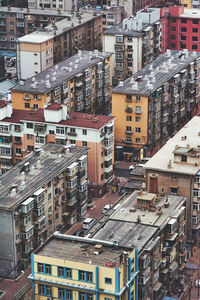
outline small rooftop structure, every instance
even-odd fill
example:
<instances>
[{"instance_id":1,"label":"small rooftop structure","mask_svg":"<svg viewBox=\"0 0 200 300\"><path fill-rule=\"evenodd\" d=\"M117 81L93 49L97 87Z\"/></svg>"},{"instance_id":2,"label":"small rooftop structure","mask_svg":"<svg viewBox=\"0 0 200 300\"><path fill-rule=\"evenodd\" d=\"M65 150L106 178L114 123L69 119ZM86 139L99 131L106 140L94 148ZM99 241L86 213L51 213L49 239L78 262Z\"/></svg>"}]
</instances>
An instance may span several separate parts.
<instances>
[{"instance_id":1,"label":"small rooftop structure","mask_svg":"<svg viewBox=\"0 0 200 300\"><path fill-rule=\"evenodd\" d=\"M140 71L133 75L123 82L123 86L121 85L116 86L113 90L113 93L131 94L149 96L153 92L157 90L160 86L166 82L172 77L188 66L192 62L197 59L200 59L200 52L188 52L186 48L184 51L172 50L168 50L165 54L161 55L155 60L147 65ZM131 82L137 81L137 87ZM138 82L138 77L140 79Z\"/></svg>"}]
</instances>

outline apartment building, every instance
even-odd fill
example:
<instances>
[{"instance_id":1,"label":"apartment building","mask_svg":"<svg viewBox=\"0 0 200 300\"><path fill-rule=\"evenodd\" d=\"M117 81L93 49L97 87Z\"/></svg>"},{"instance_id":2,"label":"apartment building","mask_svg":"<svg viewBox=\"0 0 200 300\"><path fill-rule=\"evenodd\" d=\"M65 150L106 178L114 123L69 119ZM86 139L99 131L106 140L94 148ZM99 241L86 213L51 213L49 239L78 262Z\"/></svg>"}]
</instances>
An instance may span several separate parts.
<instances>
[{"instance_id":1,"label":"apartment building","mask_svg":"<svg viewBox=\"0 0 200 300\"><path fill-rule=\"evenodd\" d=\"M124 11L124 17L128 17L132 15L134 15L140 10L145 9L149 7L156 7L156 6L164 4L166 2L163 0L140 0L142 1L134 0L125 0L127 1L121 0L96 0L96 5L102 5L115 6L119 6L123 7Z\"/></svg>"},{"instance_id":2,"label":"apartment building","mask_svg":"<svg viewBox=\"0 0 200 300\"><path fill-rule=\"evenodd\" d=\"M123 8L119 6L102 6L104 7L99 6L95 7L90 6L81 7L79 11L84 13L85 11L95 13L97 12L102 14L102 20L103 28L103 32L108 29L122 22L123 10Z\"/></svg>"},{"instance_id":3,"label":"apartment building","mask_svg":"<svg viewBox=\"0 0 200 300\"><path fill-rule=\"evenodd\" d=\"M29 35L25 35L25 36L18 39L17 46L17 54L16 52L17 60L17 75L18 81L27 79L53 66L54 62L53 61L53 35L48 36L42 32L38 31L32 34L30 39ZM27 69L27 63L29 67Z\"/></svg>"},{"instance_id":4,"label":"apartment building","mask_svg":"<svg viewBox=\"0 0 200 300\"><path fill-rule=\"evenodd\" d=\"M136 74L120 84L113 89L112 100L112 113L116 117L115 136L116 154L118 158L125 159L128 153L130 159L139 158L142 151L144 156L150 156L154 153L189 120L195 114L199 111L199 95L200 54L195 52L189 52L185 49L184 51L167 50L166 54L161 55L152 63L148 65Z\"/></svg>"},{"instance_id":5,"label":"apartment building","mask_svg":"<svg viewBox=\"0 0 200 300\"><path fill-rule=\"evenodd\" d=\"M161 52L161 32L160 13L160 9L150 8L138 12L135 17L130 17L123 20L123 22L117 25L112 28L105 31L103 35L103 43L104 51L113 52L113 84L116 85L118 84L120 80L124 80L135 73L140 70L148 63L153 61Z\"/></svg>"},{"instance_id":6,"label":"apartment building","mask_svg":"<svg viewBox=\"0 0 200 300\"><path fill-rule=\"evenodd\" d=\"M89 148L88 157L88 170L89 190L90 196L100 196L105 193L106 186L112 179L113 175L114 153L114 143L113 139L114 123L114 117L98 115L95 116L82 113L75 113L67 114L67 108L58 104L53 104L44 109L40 109L32 112L21 110L12 110L10 105L5 105L5 101L1 101L0 113L1 117L0 126L0 165L1 173L4 173L17 163L22 161L30 152L35 151L43 146L47 143L55 143L64 145L68 142L73 145ZM82 175L85 176L85 170Z\"/></svg>"},{"instance_id":7,"label":"apartment building","mask_svg":"<svg viewBox=\"0 0 200 300\"><path fill-rule=\"evenodd\" d=\"M66 104L69 111L74 111L90 113L103 114L108 115L111 111L111 96L112 64L112 53L98 52L98 50L92 51L83 51L79 50L77 54L40 73L25 81L20 81L20 83L12 89L12 98L13 108L16 109L28 110L42 108L52 103ZM38 60L38 56L34 56L32 65L33 67ZM28 72L24 67L24 73ZM33 71L30 66L29 70ZM24 62L28 64L28 60Z\"/></svg>"},{"instance_id":8,"label":"apartment building","mask_svg":"<svg viewBox=\"0 0 200 300\"><path fill-rule=\"evenodd\" d=\"M186 8L191 9L192 7L192 0L181 0L181 3L180 4L184 6ZM197 2L196 0L195 2Z\"/></svg>"},{"instance_id":9,"label":"apartment building","mask_svg":"<svg viewBox=\"0 0 200 300\"><path fill-rule=\"evenodd\" d=\"M200 28L200 14L198 9L184 9L183 5L179 6L172 6L168 8L169 30L168 35L169 41L168 48L178 50L187 49L190 51L195 51L199 52L200 50L199 36Z\"/></svg>"},{"instance_id":10,"label":"apartment building","mask_svg":"<svg viewBox=\"0 0 200 300\"><path fill-rule=\"evenodd\" d=\"M199 163L200 165L199 156L199 124L200 118L199 116L195 116L172 138L153 156L147 164L145 164L147 188L150 192L166 193L175 194L187 197L187 231L188 235L191 239L196 240L200 226L200 213L199 186L200 180Z\"/></svg>"},{"instance_id":11,"label":"apartment building","mask_svg":"<svg viewBox=\"0 0 200 300\"><path fill-rule=\"evenodd\" d=\"M185 198L175 195L161 195L145 192L141 190L125 195L118 203L109 214L104 216L104 218L100 220L99 225L95 224L95 229L90 229L90 238L100 240L119 243L122 247L135 247L138 251L138 300L144 300L150 299L153 300L160 300L167 294L174 293L178 286L181 290L180 279L180 274L191 251L191 246L186 242L185 225Z\"/></svg>"},{"instance_id":12,"label":"apartment building","mask_svg":"<svg viewBox=\"0 0 200 300\"><path fill-rule=\"evenodd\" d=\"M55 233L48 241L48 242L32 255L31 259L32 265L32 273L29 278L32 280L35 299L38 300L48 297L52 297L58 299L75 299L73 298L95 300L108 298L113 300L117 298L122 299L128 299L131 294L132 299L138 299L137 294L137 270L138 266L137 259L137 250L133 247L122 247L113 242L108 242L92 239L76 237Z\"/></svg>"},{"instance_id":13,"label":"apartment building","mask_svg":"<svg viewBox=\"0 0 200 300\"><path fill-rule=\"evenodd\" d=\"M70 10L77 11L82 5L82 0L45 0L47 1L41 0L28 0L28 7L31 8L41 9L45 10L47 9L63 11L72 11Z\"/></svg>"},{"instance_id":14,"label":"apartment building","mask_svg":"<svg viewBox=\"0 0 200 300\"><path fill-rule=\"evenodd\" d=\"M1 232L0 241L1 245L0 252L0 276L15 278L29 263L30 253L40 245L44 243L53 232L64 225L69 227L77 221L87 210L87 185L85 181L87 177L87 148L74 147L55 144L47 144L41 150L31 154L11 170L1 176L1 181L0 192L1 196L0 205L0 228Z\"/></svg>"},{"instance_id":15,"label":"apartment building","mask_svg":"<svg viewBox=\"0 0 200 300\"><path fill-rule=\"evenodd\" d=\"M26 79L25 75L20 73L24 70L23 61L32 58L28 62L34 61L34 65L31 66L31 70L35 70L35 72L39 72L39 61L34 57L37 53L38 57L43 57L43 70L53 64L63 61L63 60L72 56L78 52L78 50L102 50L102 15L85 12L86 13L78 13L75 15L66 15L65 22L60 21L45 27L43 31L36 31L19 39L19 43L17 49L17 63L19 80L24 78ZM53 44L51 41L53 37Z\"/></svg>"},{"instance_id":16,"label":"apartment building","mask_svg":"<svg viewBox=\"0 0 200 300\"><path fill-rule=\"evenodd\" d=\"M11 7L0 7L0 50L16 51L17 47L17 38L21 37L37 30L41 30L49 24L69 17L66 13L61 12L57 11L45 10L45 11L34 9L23 8L15 7Z\"/></svg>"}]
</instances>

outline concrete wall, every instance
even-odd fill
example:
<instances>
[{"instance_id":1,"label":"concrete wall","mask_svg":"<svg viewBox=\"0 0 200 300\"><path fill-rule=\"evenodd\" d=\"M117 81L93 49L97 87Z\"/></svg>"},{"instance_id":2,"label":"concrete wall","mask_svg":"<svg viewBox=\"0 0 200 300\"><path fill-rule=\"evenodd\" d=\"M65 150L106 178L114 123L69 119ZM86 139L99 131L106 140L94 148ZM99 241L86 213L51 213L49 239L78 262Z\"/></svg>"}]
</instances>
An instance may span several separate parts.
<instances>
[{"instance_id":1,"label":"concrete wall","mask_svg":"<svg viewBox=\"0 0 200 300\"><path fill-rule=\"evenodd\" d=\"M15 232L14 219L11 212L0 210L0 276L6 276L16 265L16 258L15 239ZM14 272L10 273L9 277L14 277L16 272L12 271Z\"/></svg>"}]
</instances>

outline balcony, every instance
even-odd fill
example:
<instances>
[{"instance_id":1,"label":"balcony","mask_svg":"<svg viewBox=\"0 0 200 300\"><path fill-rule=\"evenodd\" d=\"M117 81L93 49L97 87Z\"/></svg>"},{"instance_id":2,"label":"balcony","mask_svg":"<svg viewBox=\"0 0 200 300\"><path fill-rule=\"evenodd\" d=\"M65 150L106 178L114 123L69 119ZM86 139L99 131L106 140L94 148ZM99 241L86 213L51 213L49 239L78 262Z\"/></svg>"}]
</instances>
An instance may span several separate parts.
<instances>
[{"instance_id":1,"label":"balcony","mask_svg":"<svg viewBox=\"0 0 200 300\"><path fill-rule=\"evenodd\" d=\"M132 113L132 107L129 107L129 106L125 108L125 112L130 113Z\"/></svg>"},{"instance_id":2,"label":"balcony","mask_svg":"<svg viewBox=\"0 0 200 300\"><path fill-rule=\"evenodd\" d=\"M128 135L132 135L134 133L132 131L128 130L127 130L124 132Z\"/></svg>"},{"instance_id":3,"label":"balcony","mask_svg":"<svg viewBox=\"0 0 200 300\"><path fill-rule=\"evenodd\" d=\"M139 108L136 107L135 113L137 114L141 114L142 112L141 108L137 107Z\"/></svg>"}]
</instances>

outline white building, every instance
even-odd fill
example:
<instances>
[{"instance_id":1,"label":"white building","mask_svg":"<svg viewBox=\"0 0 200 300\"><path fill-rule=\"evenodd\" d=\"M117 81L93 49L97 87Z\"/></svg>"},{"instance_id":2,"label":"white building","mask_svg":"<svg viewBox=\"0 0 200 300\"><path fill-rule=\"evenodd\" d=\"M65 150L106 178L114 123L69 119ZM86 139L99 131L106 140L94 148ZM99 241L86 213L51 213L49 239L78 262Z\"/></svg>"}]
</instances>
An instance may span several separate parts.
<instances>
[{"instance_id":1,"label":"white building","mask_svg":"<svg viewBox=\"0 0 200 300\"><path fill-rule=\"evenodd\" d=\"M119 83L119 81L124 80L135 73L140 70L147 64L155 59L161 52L161 45L160 38L161 34L160 13L160 9L153 8L149 8L141 11L137 13L136 17L130 17L123 20L123 22L105 31L103 35L103 50L107 52L113 52L113 84L115 85Z\"/></svg>"},{"instance_id":2,"label":"white building","mask_svg":"<svg viewBox=\"0 0 200 300\"><path fill-rule=\"evenodd\" d=\"M19 80L25 80L49 68L53 66L53 35L37 31L30 34L22 37L18 39L17 50L17 74Z\"/></svg>"},{"instance_id":3,"label":"white building","mask_svg":"<svg viewBox=\"0 0 200 300\"><path fill-rule=\"evenodd\" d=\"M48 9L64 11L68 11L72 10L77 11L81 4L81 0L28 0L28 6L29 8L44 9Z\"/></svg>"}]
</instances>

